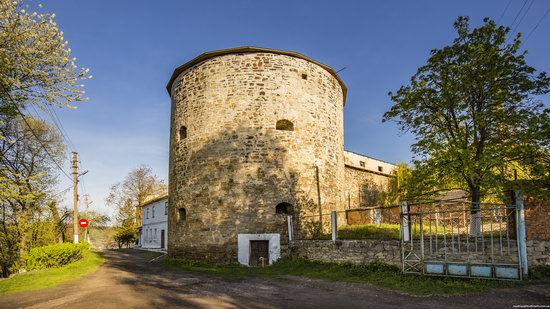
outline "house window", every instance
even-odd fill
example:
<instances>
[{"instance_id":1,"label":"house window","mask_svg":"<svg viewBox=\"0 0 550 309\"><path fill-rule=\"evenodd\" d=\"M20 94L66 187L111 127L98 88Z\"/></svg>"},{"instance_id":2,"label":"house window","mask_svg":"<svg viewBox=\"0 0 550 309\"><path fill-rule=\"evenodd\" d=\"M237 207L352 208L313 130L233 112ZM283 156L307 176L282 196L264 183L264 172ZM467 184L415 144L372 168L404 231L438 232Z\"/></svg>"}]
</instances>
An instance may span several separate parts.
<instances>
[{"instance_id":1,"label":"house window","mask_svg":"<svg viewBox=\"0 0 550 309\"><path fill-rule=\"evenodd\" d=\"M378 170L379 172L383 172L383 167L382 166L378 166Z\"/></svg>"},{"instance_id":2,"label":"house window","mask_svg":"<svg viewBox=\"0 0 550 309\"><path fill-rule=\"evenodd\" d=\"M179 130L179 139L182 140L186 139L187 137L187 130L186 126L181 126Z\"/></svg>"},{"instance_id":3,"label":"house window","mask_svg":"<svg viewBox=\"0 0 550 309\"><path fill-rule=\"evenodd\" d=\"M284 119L280 120L279 119L276 123L276 130L293 131L294 131L294 126L292 122L288 120Z\"/></svg>"},{"instance_id":4,"label":"house window","mask_svg":"<svg viewBox=\"0 0 550 309\"><path fill-rule=\"evenodd\" d=\"M291 204L284 202L282 203L280 203L277 205L275 210L276 214L284 214L289 215L291 212L292 208Z\"/></svg>"},{"instance_id":5,"label":"house window","mask_svg":"<svg viewBox=\"0 0 550 309\"><path fill-rule=\"evenodd\" d=\"M146 211L146 219L149 219L149 209L147 206Z\"/></svg>"},{"instance_id":6,"label":"house window","mask_svg":"<svg viewBox=\"0 0 550 309\"><path fill-rule=\"evenodd\" d=\"M152 206L152 218L155 218L155 206Z\"/></svg>"},{"instance_id":7,"label":"house window","mask_svg":"<svg viewBox=\"0 0 550 309\"><path fill-rule=\"evenodd\" d=\"M184 222L186 219L186 209L184 208L179 208L178 211L178 221L180 222Z\"/></svg>"},{"instance_id":8,"label":"house window","mask_svg":"<svg viewBox=\"0 0 550 309\"><path fill-rule=\"evenodd\" d=\"M164 210L164 214L167 215L168 213L168 202L165 202Z\"/></svg>"},{"instance_id":9,"label":"house window","mask_svg":"<svg viewBox=\"0 0 550 309\"><path fill-rule=\"evenodd\" d=\"M363 161L361 161L359 162L361 167L365 167L365 162Z\"/></svg>"},{"instance_id":10,"label":"house window","mask_svg":"<svg viewBox=\"0 0 550 309\"><path fill-rule=\"evenodd\" d=\"M157 238L157 230L155 227L154 232L154 236L153 238L156 242Z\"/></svg>"}]
</instances>

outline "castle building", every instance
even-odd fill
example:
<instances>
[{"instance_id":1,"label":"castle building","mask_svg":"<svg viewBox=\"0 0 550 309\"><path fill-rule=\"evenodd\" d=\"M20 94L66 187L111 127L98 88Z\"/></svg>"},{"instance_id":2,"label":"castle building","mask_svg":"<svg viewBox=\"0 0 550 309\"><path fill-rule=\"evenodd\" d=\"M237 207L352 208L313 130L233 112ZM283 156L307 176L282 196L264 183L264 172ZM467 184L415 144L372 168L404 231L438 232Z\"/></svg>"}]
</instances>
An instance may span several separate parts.
<instances>
[{"instance_id":1,"label":"castle building","mask_svg":"<svg viewBox=\"0 0 550 309\"><path fill-rule=\"evenodd\" d=\"M344 150L343 127L343 112L347 89L340 77L332 68L296 52L254 47L240 47L207 52L176 68L167 86L171 101L171 122L169 168L168 252L170 256L194 259L211 259L240 262L249 265L257 263L254 254L264 252L269 263L278 258L288 242L287 214L297 218L315 214L357 208L367 202L361 195L371 185L384 186L395 165Z\"/></svg>"}]
</instances>

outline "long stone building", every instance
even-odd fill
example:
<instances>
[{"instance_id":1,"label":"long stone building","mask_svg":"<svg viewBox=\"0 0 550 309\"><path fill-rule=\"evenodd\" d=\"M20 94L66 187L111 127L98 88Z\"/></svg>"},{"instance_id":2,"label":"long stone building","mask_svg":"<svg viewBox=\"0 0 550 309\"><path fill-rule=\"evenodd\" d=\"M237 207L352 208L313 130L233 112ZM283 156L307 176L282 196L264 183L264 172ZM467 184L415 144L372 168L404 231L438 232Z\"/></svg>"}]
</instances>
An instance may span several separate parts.
<instances>
[{"instance_id":1,"label":"long stone building","mask_svg":"<svg viewBox=\"0 0 550 309\"><path fill-rule=\"evenodd\" d=\"M194 259L216 259L253 265L257 262L254 257L255 252L267 252L270 263L279 257L287 239L287 215L291 214L296 218L368 205L372 191L385 185L395 165L344 150L343 113L347 89L340 77L332 68L296 52L254 47L240 47L230 49L207 52L176 68L167 86L171 99L171 117L169 179L168 254L172 256Z\"/></svg>"}]
</instances>

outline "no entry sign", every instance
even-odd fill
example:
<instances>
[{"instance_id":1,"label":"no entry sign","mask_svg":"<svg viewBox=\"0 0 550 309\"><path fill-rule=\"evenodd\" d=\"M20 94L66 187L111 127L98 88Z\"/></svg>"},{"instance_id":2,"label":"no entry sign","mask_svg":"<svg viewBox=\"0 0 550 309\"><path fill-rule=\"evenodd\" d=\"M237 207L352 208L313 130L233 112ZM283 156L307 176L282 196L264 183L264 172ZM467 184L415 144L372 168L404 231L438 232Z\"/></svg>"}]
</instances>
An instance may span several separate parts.
<instances>
[{"instance_id":1,"label":"no entry sign","mask_svg":"<svg viewBox=\"0 0 550 309\"><path fill-rule=\"evenodd\" d=\"M80 227L84 227L82 228L88 227L89 223L87 219L83 218L79 220L79 223Z\"/></svg>"}]
</instances>

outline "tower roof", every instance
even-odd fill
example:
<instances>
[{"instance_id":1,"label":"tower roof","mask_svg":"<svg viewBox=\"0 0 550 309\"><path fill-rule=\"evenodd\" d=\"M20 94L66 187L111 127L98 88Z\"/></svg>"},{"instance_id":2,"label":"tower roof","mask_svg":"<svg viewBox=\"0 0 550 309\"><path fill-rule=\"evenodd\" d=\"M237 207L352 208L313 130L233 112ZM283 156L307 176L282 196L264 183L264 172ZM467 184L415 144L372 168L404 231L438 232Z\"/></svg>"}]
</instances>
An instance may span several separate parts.
<instances>
[{"instance_id":1,"label":"tower roof","mask_svg":"<svg viewBox=\"0 0 550 309\"><path fill-rule=\"evenodd\" d=\"M323 68L331 74L338 82L342 88L344 105L345 104L347 92L347 88L337 73L330 67L304 55L297 52L250 46L243 46L234 48L210 51L204 53L178 67L174 71L167 85L167 91L171 97L171 92L172 84L181 73L191 67L199 63L214 57L231 54L252 53L270 53L290 56L308 61L317 65Z\"/></svg>"}]
</instances>

